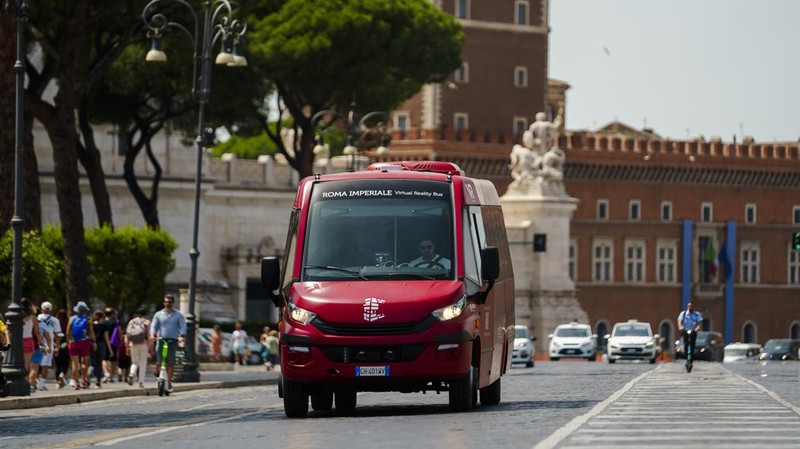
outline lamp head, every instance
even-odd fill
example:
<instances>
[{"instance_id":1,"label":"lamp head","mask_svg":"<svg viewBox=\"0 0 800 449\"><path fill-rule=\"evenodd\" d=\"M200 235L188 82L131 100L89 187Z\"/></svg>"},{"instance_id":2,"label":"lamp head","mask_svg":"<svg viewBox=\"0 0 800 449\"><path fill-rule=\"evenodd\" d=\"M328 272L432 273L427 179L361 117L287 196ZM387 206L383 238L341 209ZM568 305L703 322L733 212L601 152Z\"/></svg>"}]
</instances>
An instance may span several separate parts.
<instances>
[{"instance_id":1,"label":"lamp head","mask_svg":"<svg viewBox=\"0 0 800 449\"><path fill-rule=\"evenodd\" d=\"M156 36L153 36L151 46L151 48L146 55L145 61L150 62L167 62L167 56L165 52L161 50L161 46L160 37Z\"/></svg>"}]
</instances>

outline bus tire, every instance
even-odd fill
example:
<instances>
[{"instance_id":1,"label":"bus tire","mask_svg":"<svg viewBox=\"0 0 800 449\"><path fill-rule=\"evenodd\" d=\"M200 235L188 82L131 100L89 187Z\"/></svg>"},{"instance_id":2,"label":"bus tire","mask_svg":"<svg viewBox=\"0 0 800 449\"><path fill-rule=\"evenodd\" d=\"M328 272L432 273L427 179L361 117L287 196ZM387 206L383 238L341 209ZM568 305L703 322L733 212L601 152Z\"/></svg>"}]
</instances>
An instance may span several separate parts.
<instances>
[{"instance_id":1,"label":"bus tire","mask_svg":"<svg viewBox=\"0 0 800 449\"><path fill-rule=\"evenodd\" d=\"M333 392L321 392L323 393L311 394L311 406L314 411L330 411L333 406Z\"/></svg>"},{"instance_id":2,"label":"bus tire","mask_svg":"<svg viewBox=\"0 0 800 449\"><path fill-rule=\"evenodd\" d=\"M449 406L452 412L465 412L471 410L477 399L477 386L475 380L475 369L473 366L469 373L459 379L450 382L449 387Z\"/></svg>"},{"instance_id":3,"label":"bus tire","mask_svg":"<svg viewBox=\"0 0 800 449\"><path fill-rule=\"evenodd\" d=\"M303 384L289 380L284 377L283 380L283 395L285 415L289 418L306 418L308 411L309 396L305 389Z\"/></svg>"},{"instance_id":4,"label":"bus tire","mask_svg":"<svg viewBox=\"0 0 800 449\"><path fill-rule=\"evenodd\" d=\"M354 389L348 389L336 391L335 396L335 406L338 411L348 412L352 412L356 408L357 402L357 391Z\"/></svg>"},{"instance_id":5,"label":"bus tire","mask_svg":"<svg viewBox=\"0 0 800 449\"><path fill-rule=\"evenodd\" d=\"M484 388L480 389L480 401L482 405L489 405L487 406L498 405L501 401L501 379L503 378L498 378L495 382Z\"/></svg>"}]
</instances>

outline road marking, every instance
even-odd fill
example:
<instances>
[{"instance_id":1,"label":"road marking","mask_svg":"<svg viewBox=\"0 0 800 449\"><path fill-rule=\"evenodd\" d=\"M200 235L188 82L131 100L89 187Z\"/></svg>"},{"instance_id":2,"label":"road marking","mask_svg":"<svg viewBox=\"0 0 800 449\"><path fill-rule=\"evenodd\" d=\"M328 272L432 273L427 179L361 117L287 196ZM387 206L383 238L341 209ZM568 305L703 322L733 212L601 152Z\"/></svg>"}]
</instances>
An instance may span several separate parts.
<instances>
[{"instance_id":1,"label":"road marking","mask_svg":"<svg viewBox=\"0 0 800 449\"><path fill-rule=\"evenodd\" d=\"M659 365L655 369L644 372L626 384L619 390L615 392L605 400L599 403L585 414L575 418L542 441L537 444L533 449L551 449L591 418L599 414L631 388L638 382L652 373L662 368L663 365Z\"/></svg>"}]
</instances>

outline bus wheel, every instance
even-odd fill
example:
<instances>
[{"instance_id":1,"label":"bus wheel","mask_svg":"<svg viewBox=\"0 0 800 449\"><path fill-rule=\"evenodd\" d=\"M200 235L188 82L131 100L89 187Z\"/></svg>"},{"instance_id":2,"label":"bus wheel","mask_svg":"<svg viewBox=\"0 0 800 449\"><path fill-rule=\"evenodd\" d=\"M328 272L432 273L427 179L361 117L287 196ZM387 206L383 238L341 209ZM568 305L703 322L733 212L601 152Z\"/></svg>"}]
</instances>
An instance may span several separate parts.
<instances>
[{"instance_id":1,"label":"bus wheel","mask_svg":"<svg viewBox=\"0 0 800 449\"><path fill-rule=\"evenodd\" d=\"M480 389L480 401L482 405L498 405L501 401L501 379L503 378L498 378L495 382L484 388Z\"/></svg>"},{"instance_id":2,"label":"bus wheel","mask_svg":"<svg viewBox=\"0 0 800 449\"><path fill-rule=\"evenodd\" d=\"M313 410L318 411L330 411L333 406L333 392L324 392L320 393L311 395L311 406Z\"/></svg>"},{"instance_id":3,"label":"bus wheel","mask_svg":"<svg viewBox=\"0 0 800 449\"><path fill-rule=\"evenodd\" d=\"M449 385L449 406L452 412L462 412L469 411L477 401L477 386L475 378L476 369L472 367L469 373L463 377L457 380L451 381Z\"/></svg>"},{"instance_id":4,"label":"bus wheel","mask_svg":"<svg viewBox=\"0 0 800 449\"><path fill-rule=\"evenodd\" d=\"M353 411L356 407L357 403L357 391L354 389L348 389L346 390L340 390L335 393L335 406L338 411L349 412Z\"/></svg>"},{"instance_id":5,"label":"bus wheel","mask_svg":"<svg viewBox=\"0 0 800 449\"><path fill-rule=\"evenodd\" d=\"M290 418L302 418L307 417L309 397L305 389L303 384L289 380L283 377L282 388L283 390L284 408L286 416Z\"/></svg>"}]
</instances>

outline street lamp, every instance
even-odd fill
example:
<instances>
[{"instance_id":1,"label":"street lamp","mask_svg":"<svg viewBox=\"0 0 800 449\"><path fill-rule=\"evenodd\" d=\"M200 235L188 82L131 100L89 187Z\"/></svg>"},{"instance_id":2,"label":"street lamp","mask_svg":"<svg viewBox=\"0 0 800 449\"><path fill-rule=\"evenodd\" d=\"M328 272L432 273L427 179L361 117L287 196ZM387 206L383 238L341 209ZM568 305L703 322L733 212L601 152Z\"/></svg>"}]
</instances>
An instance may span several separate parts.
<instances>
[{"instance_id":1,"label":"street lamp","mask_svg":"<svg viewBox=\"0 0 800 449\"><path fill-rule=\"evenodd\" d=\"M197 154L196 159L192 247L190 251L191 267L189 283L188 313L186 317L187 329L186 341L184 350L185 356L182 373L176 373L176 381L191 382L198 382L200 378L195 357L195 341L196 319L194 312L196 292L197 262L200 254L198 248L199 213L202 171L202 158L205 129L205 107L208 102L210 93L211 61L210 51L219 38L222 42L221 49L215 60L216 63L231 66L247 66L246 58L238 54L240 40L246 29L246 25L237 19L233 19L231 3L226 0L204 1L204 13L202 27L202 42L198 39L200 35L198 16L192 6L185 0L153 0L145 6L142 15L143 20L148 28L148 36L152 38L152 45L146 56L146 62L166 62L167 58L166 54L161 48L161 39L167 29L177 29L183 31L191 40L194 53L193 62L193 82L192 91L198 103L198 121L196 143ZM194 20L194 28L192 33L185 26L167 19L159 5L167 2L178 3L190 12ZM236 45L235 52L231 54L231 38ZM197 78L197 68L200 63L200 79Z\"/></svg>"},{"instance_id":2,"label":"street lamp","mask_svg":"<svg viewBox=\"0 0 800 449\"><path fill-rule=\"evenodd\" d=\"M15 139L15 181L14 214L11 221L13 235L12 297L6 316L11 338L11 345L4 363L3 371L7 379L7 395L12 396L30 396L30 386L26 378L22 341L24 312L20 304L22 285L22 280L23 196L24 130L24 79L25 75L24 32L24 25L28 18L29 6L27 0L16 0L12 6L11 0L7 0L5 6L6 11L15 15L17 28L17 41L16 60L14 66L16 74L16 101L15 118L16 122Z\"/></svg>"},{"instance_id":3,"label":"street lamp","mask_svg":"<svg viewBox=\"0 0 800 449\"><path fill-rule=\"evenodd\" d=\"M389 115L380 111L369 112L356 121L355 104L352 100L350 110L346 117L334 110L322 110L313 115L311 119L313 129L317 128L319 122L328 117L328 121L323 123L316 136L316 145L313 150L314 154L320 154L325 152L326 146L324 139L324 135L329 129L333 122L337 120L343 121L346 129L346 143L342 153L350 158L349 171L355 171L356 165L356 160L361 148L367 148L377 143L376 155L386 155L389 151L389 143L391 131L387 124Z\"/></svg>"}]
</instances>

